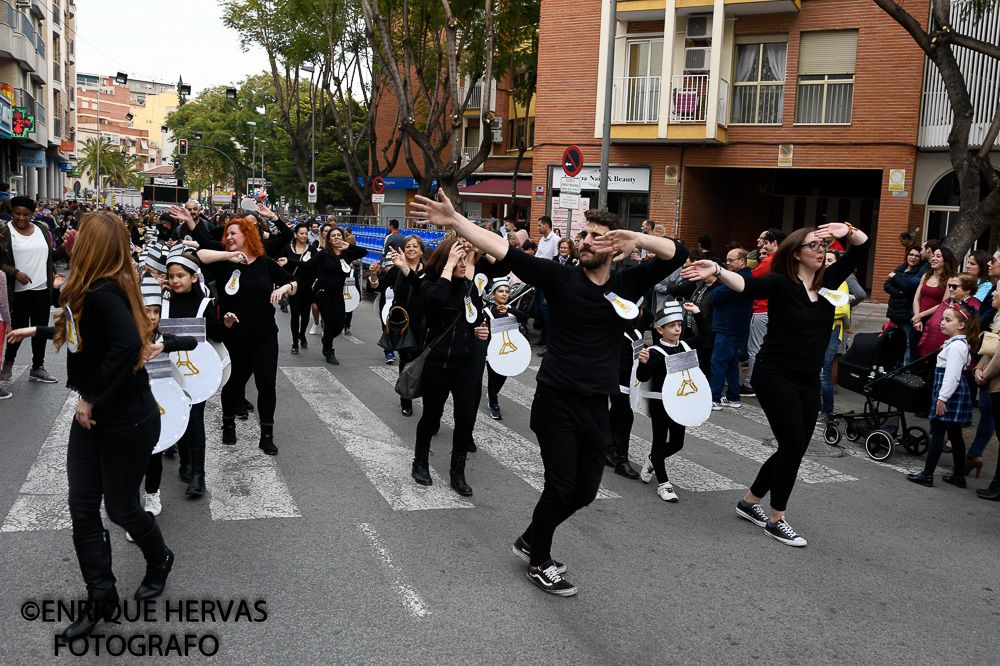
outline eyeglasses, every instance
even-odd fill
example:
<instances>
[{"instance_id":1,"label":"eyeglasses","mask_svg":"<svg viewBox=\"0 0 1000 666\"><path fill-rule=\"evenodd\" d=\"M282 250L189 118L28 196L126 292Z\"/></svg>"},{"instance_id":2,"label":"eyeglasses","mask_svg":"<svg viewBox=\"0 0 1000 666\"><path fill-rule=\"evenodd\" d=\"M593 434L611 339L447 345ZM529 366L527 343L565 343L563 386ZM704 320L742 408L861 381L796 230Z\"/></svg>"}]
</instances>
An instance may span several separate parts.
<instances>
[{"instance_id":1,"label":"eyeglasses","mask_svg":"<svg viewBox=\"0 0 1000 666\"><path fill-rule=\"evenodd\" d=\"M999 259L994 256L989 259L988 262L989 263L993 264L1000 263L1000 259Z\"/></svg>"},{"instance_id":2,"label":"eyeglasses","mask_svg":"<svg viewBox=\"0 0 1000 666\"><path fill-rule=\"evenodd\" d=\"M800 245L800 249L801 248L809 247L812 251L817 252L821 251L825 252L830 246L830 242L814 241L813 242L807 243Z\"/></svg>"},{"instance_id":3,"label":"eyeglasses","mask_svg":"<svg viewBox=\"0 0 1000 666\"><path fill-rule=\"evenodd\" d=\"M951 290L958 289L962 286L961 285L955 284L948 284L946 289Z\"/></svg>"}]
</instances>

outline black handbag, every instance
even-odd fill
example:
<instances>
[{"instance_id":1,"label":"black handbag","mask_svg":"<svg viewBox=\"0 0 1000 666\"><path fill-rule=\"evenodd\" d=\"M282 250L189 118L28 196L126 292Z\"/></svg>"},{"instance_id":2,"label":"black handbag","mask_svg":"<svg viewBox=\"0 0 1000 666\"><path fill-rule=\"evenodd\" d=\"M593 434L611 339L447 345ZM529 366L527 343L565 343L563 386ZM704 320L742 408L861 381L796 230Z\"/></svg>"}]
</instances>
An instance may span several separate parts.
<instances>
[{"instance_id":1,"label":"black handbag","mask_svg":"<svg viewBox=\"0 0 1000 666\"><path fill-rule=\"evenodd\" d=\"M401 372L395 385L395 390L401 397L412 400L421 397L421 377L424 365L431 350L454 328L463 313L459 312L449 326L444 329L441 334L425 347L418 357L409 363Z\"/></svg>"},{"instance_id":2,"label":"black handbag","mask_svg":"<svg viewBox=\"0 0 1000 666\"><path fill-rule=\"evenodd\" d=\"M402 307L393 305L388 312L382 334L377 344L381 348L387 352L409 351L417 348L417 342L411 326L408 312Z\"/></svg>"}]
</instances>

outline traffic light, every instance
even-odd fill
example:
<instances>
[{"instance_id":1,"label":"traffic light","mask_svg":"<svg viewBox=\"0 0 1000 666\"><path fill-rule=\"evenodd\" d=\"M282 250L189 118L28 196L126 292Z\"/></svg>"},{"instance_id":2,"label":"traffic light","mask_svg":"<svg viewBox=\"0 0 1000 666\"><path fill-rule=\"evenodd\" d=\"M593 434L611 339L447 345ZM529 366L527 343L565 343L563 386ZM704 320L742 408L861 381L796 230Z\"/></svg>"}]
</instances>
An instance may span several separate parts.
<instances>
[{"instance_id":1,"label":"traffic light","mask_svg":"<svg viewBox=\"0 0 1000 666\"><path fill-rule=\"evenodd\" d=\"M180 139L178 142L178 154L181 156L186 156L188 153L188 141L185 139Z\"/></svg>"}]
</instances>

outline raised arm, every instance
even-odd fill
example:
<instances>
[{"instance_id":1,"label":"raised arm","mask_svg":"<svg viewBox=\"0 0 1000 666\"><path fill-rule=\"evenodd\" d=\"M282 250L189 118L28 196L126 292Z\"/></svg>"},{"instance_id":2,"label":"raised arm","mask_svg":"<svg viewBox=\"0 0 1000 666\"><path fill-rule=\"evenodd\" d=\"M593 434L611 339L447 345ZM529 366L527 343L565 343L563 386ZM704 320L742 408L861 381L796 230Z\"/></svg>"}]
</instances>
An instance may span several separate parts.
<instances>
[{"instance_id":1,"label":"raised arm","mask_svg":"<svg viewBox=\"0 0 1000 666\"><path fill-rule=\"evenodd\" d=\"M460 214L456 212L452 204L443 192L438 192L440 200L436 202L431 199L419 195L415 197L412 210L416 217L424 219L428 223L445 227L453 230L480 250L500 260L505 259L510 243L488 230L478 226Z\"/></svg>"},{"instance_id":2,"label":"raised arm","mask_svg":"<svg viewBox=\"0 0 1000 666\"><path fill-rule=\"evenodd\" d=\"M681 276L689 280L703 280L712 275L716 275L725 285L737 293L742 293L745 288L746 282L743 276L735 272L723 268L718 264L710 260L700 260L684 268L681 272Z\"/></svg>"}]
</instances>

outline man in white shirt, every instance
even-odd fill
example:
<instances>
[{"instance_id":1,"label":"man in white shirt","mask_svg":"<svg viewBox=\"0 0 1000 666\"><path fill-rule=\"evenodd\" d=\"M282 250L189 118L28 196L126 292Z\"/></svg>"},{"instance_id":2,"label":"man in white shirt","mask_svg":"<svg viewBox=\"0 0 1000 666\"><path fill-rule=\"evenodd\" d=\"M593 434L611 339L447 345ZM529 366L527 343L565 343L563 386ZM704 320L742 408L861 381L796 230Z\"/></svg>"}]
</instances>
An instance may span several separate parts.
<instances>
[{"instance_id":1,"label":"man in white shirt","mask_svg":"<svg viewBox=\"0 0 1000 666\"><path fill-rule=\"evenodd\" d=\"M32 216L35 210L35 202L27 197L19 196L11 199L12 221L0 234L3 258L3 270L8 276L8 283L13 285L13 294L10 305L13 329L48 325L51 300L51 291L54 281L51 237L45 224L32 222ZM32 341L32 367L29 377L30 381L52 383L58 381L44 369L46 340L37 335ZM20 343L8 343L0 377L9 380Z\"/></svg>"},{"instance_id":2,"label":"man in white shirt","mask_svg":"<svg viewBox=\"0 0 1000 666\"><path fill-rule=\"evenodd\" d=\"M544 259L551 259L555 257L558 251L558 243L559 237L553 233L551 219L548 215L544 215L539 218L539 231L541 235L537 242L538 248L535 256Z\"/></svg>"}]
</instances>

